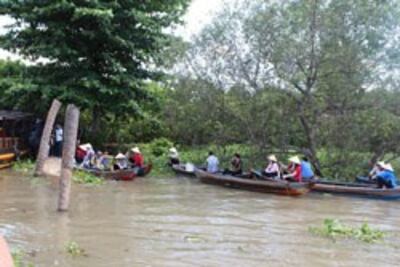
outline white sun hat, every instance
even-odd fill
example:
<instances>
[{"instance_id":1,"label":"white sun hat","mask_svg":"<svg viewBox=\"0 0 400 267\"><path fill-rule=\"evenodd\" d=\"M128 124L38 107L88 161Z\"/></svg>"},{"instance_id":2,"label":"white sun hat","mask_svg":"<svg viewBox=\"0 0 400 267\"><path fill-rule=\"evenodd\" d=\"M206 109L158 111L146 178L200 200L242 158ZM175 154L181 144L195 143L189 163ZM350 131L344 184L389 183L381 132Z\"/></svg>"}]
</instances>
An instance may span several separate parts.
<instances>
[{"instance_id":1,"label":"white sun hat","mask_svg":"<svg viewBox=\"0 0 400 267\"><path fill-rule=\"evenodd\" d=\"M116 157L114 158L117 159L126 159L126 156L121 153L118 153Z\"/></svg>"},{"instance_id":2,"label":"white sun hat","mask_svg":"<svg viewBox=\"0 0 400 267\"><path fill-rule=\"evenodd\" d=\"M383 161L378 161L376 164L376 165L381 167L384 168L385 164L385 162Z\"/></svg>"},{"instance_id":3,"label":"white sun hat","mask_svg":"<svg viewBox=\"0 0 400 267\"><path fill-rule=\"evenodd\" d=\"M268 160L276 162L278 161L275 155L271 154L273 155L269 155L268 158Z\"/></svg>"},{"instance_id":4,"label":"white sun hat","mask_svg":"<svg viewBox=\"0 0 400 267\"><path fill-rule=\"evenodd\" d=\"M301 164L301 162L298 156L294 156L290 158L289 157L289 162L291 162L297 164Z\"/></svg>"},{"instance_id":5,"label":"white sun hat","mask_svg":"<svg viewBox=\"0 0 400 267\"><path fill-rule=\"evenodd\" d=\"M141 153L138 147L135 147L130 150L134 153Z\"/></svg>"},{"instance_id":6,"label":"white sun hat","mask_svg":"<svg viewBox=\"0 0 400 267\"><path fill-rule=\"evenodd\" d=\"M385 170L389 170L389 171L393 172L394 170L391 164L389 163L385 164L384 166L382 166Z\"/></svg>"},{"instance_id":7,"label":"white sun hat","mask_svg":"<svg viewBox=\"0 0 400 267\"><path fill-rule=\"evenodd\" d=\"M83 144L79 146L82 150L88 151L89 150L93 150L93 148L91 144L89 143L85 144Z\"/></svg>"},{"instance_id":8,"label":"white sun hat","mask_svg":"<svg viewBox=\"0 0 400 267\"><path fill-rule=\"evenodd\" d=\"M173 147L169 149L169 152L172 153L177 153L177 149L174 147Z\"/></svg>"}]
</instances>

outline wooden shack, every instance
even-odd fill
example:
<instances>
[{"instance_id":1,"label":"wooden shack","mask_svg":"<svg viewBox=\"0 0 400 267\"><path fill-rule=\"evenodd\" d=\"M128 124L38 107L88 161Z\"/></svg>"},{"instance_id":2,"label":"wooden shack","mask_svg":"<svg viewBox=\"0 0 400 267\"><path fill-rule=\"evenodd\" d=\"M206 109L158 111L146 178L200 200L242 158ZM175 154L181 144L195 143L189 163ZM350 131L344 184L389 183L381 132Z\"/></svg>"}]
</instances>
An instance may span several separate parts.
<instances>
[{"instance_id":1,"label":"wooden shack","mask_svg":"<svg viewBox=\"0 0 400 267\"><path fill-rule=\"evenodd\" d=\"M0 169L5 168L11 166L12 161L20 154L23 154L27 152L29 134L32 128L33 118L31 114L23 112L18 111L0 110Z\"/></svg>"}]
</instances>

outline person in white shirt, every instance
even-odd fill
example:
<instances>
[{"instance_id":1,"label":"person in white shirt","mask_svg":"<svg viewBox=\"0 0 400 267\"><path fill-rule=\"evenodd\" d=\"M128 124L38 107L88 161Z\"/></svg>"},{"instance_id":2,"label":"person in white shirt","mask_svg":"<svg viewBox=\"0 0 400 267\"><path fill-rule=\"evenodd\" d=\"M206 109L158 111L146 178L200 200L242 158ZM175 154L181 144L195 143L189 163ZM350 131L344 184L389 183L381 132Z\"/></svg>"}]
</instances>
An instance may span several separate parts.
<instances>
[{"instance_id":1,"label":"person in white shirt","mask_svg":"<svg viewBox=\"0 0 400 267\"><path fill-rule=\"evenodd\" d=\"M213 173L217 173L219 170L219 161L217 157L210 151L209 154L208 158L206 160L206 168L207 172Z\"/></svg>"},{"instance_id":2,"label":"person in white shirt","mask_svg":"<svg viewBox=\"0 0 400 267\"><path fill-rule=\"evenodd\" d=\"M55 127L55 133L54 142L55 140L54 147L54 154L56 157L60 157L62 156L62 152L63 134L63 130L61 126L62 125L57 124Z\"/></svg>"},{"instance_id":3,"label":"person in white shirt","mask_svg":"<svg viewBox=\"0 0 400 267\"><path fill-rule=\"evenodd\" d=\"M263 174L264 175L267 177L277 179L279 179L281 175L280 168L278 161L275 155L272 155L268 156L268 164L266 168L264 169Z\"/></svg>"}]
</instances>

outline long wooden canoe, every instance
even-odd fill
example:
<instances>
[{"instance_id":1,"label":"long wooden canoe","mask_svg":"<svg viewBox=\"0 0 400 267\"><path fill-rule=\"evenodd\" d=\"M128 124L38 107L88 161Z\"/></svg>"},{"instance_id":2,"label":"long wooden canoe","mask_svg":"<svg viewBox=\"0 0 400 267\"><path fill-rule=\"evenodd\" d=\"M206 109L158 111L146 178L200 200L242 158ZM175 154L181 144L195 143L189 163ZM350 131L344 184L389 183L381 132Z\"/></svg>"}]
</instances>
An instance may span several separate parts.
<instances>
[{"instance_id":1,"label":"long wooden canoe","mask_svg":"<svg viewBox=\"0 0 400 267\"><path fill-rule=\"evenodd\" d=\"M310 191L310 184L304 183L295 183L284 181L257 180L236 177L228 175L217 174L213 174L197 169L195 172L196 177L200 178L201 182L208 184L211 184L236 188L245 190L282 195L289 196L298 196L306 194Z\"/></svg>"},{"instance_id":2,"label":"long wooden canoe","mask_svg":"<svg viewBox=\"0 0 400 267\"><path fill-rule=\"evenodd\" d=\"M372 184L372 185L376 184L376 180L369 179L369 177L358 176L357 178L356 176L356 181L357 183L366 184Z\"/></svg>"},{"instance_id":3,"label":"long wooden canoe","mask_svg":"<svg viewBox=\"0 0 400 267\"><path fill-rule=\"evenodd\" d=\"M184 175L190 177L195 177L195 172L193 171L187 171L185 168L185 164L180 164L178 165L172 165L171 167L174 172L178 174Z\"/></svg>"},{"instance_id":4,"label":"long wooden canoe","mask_svg":"<svg viewBox=\"0 0 400 267\"><path fill-rule=\"evenodd\" d=\"M313 186L312 190L316 192L330 193L335 194L340 194L354 196L373 198L388 199L400 199L400 187L392 189L380 188L366 184L352 183L340 183L325 181L319 181Z\"/></svg>"},{"instance_id":5,"label":"long wooden canoe","mask_svg":"<svg viewBox=\"0 0 400 267\"><path fill-rule=\"evenodd\" d=\"M142 172L137 173L137 170L133 169L116 170L112 171L106 171L94 169L86 169L80 168L77 170L81 170L106 179L130 181L134 180L137 177L145 176L150 172L152 168L152 164L150 163L144 167L144 171Z\"/></svg>"}]
</instances>

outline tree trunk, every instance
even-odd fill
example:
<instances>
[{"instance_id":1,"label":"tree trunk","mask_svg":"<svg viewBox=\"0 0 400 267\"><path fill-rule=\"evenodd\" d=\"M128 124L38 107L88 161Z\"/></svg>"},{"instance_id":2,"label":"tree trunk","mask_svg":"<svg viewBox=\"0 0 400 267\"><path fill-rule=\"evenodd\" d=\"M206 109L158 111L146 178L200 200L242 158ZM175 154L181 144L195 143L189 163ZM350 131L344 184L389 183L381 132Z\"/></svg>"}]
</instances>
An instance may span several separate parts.
<instances>
[{"instance_id":1,"label":"tree trunk","mask_svg":"<svg viewBox=\"0 0 400 267\"><path fill-rule=\"evenodd\" d=\"M48 113L44 129L42 135L39 150L37 157L37 161L35 170L34 174L35 176L39 176L43 174L43 170L44 164L49 155L50 145L50 140L51 134L54 124L56 117L61 106L61 102L60 102L56 99L54 99L52 103L51 107Z\"/></svg>"},{"instance_id":2,"label":"tree trunk","mask_svg":"<svg viewBox=\"0 0 400 267\"><path fill-rule=\"evenodd\" d=\"M62 167L60 181L60 187L58 203L58 211L67 211L69 206L71 183L72 173L74 161L74 157L76 148L76 143L78 131L79 121L79 111L77 107L73 105L68 105L67 107L64 127L65 133L64 138L64 142L62 160Z\"/></svg>"}]
</instances>

